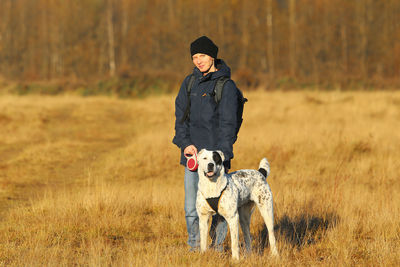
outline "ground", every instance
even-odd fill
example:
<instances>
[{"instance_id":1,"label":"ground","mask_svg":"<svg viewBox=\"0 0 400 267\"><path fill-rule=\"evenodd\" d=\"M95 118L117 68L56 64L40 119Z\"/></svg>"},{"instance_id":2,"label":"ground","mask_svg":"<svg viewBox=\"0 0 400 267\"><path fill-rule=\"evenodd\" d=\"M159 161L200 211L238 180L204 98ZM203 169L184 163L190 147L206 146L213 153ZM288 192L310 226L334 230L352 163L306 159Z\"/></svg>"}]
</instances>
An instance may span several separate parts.
<instances>
[{"instance_id":1,"label":"ground","mask_svg":"<svg viewBox=\"0 0 400 267\"><path fill-rule=\"evenodd\" d=\"M183 206L183 168L179 164L179 150L171 142L174 132L174 95L165 95L132 100L100 97L52 96L0 96L0 265L15 266L125 265L224 266L231 264L229 239L225 242L226 253L210 251L205 254L188 252ZM269 264L278 266L311 265L400 265L400 205L398 201L400 194L400 93L392 91L380 92L326 92L312 91L278 92L255 91L244 92L249 101L245 106L244 121L234 148L235 152L232 169L257 168L261 157L267 157L271 164L271 175L267 178L274 196L275 228L278 248L281 256L278 260L270 259L265 229L258 211L254 213L251 228L255 253L248 256L241 250L242 264L255 266Z\"/></svg>"}]
</instances>

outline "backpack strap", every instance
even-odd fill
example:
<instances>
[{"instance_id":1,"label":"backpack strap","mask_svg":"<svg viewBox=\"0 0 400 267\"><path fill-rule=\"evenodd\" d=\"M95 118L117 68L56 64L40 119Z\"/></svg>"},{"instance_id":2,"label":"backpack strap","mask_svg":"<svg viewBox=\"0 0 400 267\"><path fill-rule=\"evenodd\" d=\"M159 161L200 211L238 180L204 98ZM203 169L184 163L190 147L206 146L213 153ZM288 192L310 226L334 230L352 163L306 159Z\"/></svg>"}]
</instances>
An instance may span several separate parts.
<instances>
[{"instance_id":1,"label":"backpack strap","mask_svg":"<svg viewBox=\"0 0 400 267\"><path fill-rule=\"evenodd\" d=\"M195 75L193 74L191 74L189 80L188 84L186 88L188 96L189 95L190 95L191 90L193 86L195 79Z\"/></svg>"},{"instance_id":2,"label":"backpack strap","mask_svg":"<svg viewBox=\"0 0 400 267\"><path fill-rule=\"evenodd\" d=\"M192 89L195 79L195 78L194 74L191 74L187 85L186 84L187 98L187 102L186 109L182 118L180 122L183 123L188 119L190 111L190 104L191 106L190 97L191 89Z\"/></svg>"},{"instance_id":3,"label":"backpack strap","mask_svg":"<svg viewBox=\"0 0 400 267\"><path fill-rule=\"evenodd\" d=\"M216 103L219 104L219 103L222 98L222 94L223 88L226 82L230 80L230 78L226 77L222 77L217 79L214 89L214 94L215 92L214 98Z\"/></svg>"}]
</instances>

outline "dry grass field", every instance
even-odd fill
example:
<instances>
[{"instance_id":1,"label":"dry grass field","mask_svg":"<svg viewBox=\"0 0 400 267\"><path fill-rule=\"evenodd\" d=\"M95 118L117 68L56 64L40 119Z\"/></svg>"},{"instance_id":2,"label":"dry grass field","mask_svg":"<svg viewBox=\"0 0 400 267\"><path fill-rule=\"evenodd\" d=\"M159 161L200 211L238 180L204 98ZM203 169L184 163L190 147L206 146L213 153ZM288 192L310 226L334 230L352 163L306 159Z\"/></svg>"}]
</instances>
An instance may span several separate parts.
<instances>
[{"instance_id":1,"label":"dry grass field","mask_svg":"<svg viewBox=\"0 0 400 267\"><path fill-rule=\"evenodd\" d=\"M174 96L157 96L136 100L125 100L101 97L85 98L70 96L45 97L33 96L0 96L0 266L262 266L399 266L400 260L400 92L246 92L245 119L235 149L232 169L257 168L261 157L267 157L271 164L271 174L268 179L274 196L275 228L280 259L270 258L263 222L258 211L254 212L251 228L254 252L247 256L242 247L240 263L231 262L230 237L225 241L225 253L209 251L204 254L188 252L183 205L183 169L178 163L179 151L171 142L173 135Z\"/></svg>"}]
</instances>

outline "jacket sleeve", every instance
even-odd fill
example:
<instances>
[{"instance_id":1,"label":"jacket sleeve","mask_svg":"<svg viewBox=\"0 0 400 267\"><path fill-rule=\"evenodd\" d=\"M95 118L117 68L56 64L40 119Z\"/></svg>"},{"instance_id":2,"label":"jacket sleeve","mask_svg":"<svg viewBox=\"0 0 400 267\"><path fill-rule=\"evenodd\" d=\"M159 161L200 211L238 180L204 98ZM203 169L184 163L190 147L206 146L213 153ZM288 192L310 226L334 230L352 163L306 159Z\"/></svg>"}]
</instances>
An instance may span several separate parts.
<instances>
[{"instance_id":1,"label":"jacket sleeve","mask_svg":"<svg viewBox=\"0 0 400 267\"><path fill-rule=\"evenodd\" d=\"M188 103L188 99L186 87L188 81L188 77L186 77L182 84L179 92L176 98L175 103L175 135L172 142L176 145L183 150L183 149L192 144L190 137L188 121L182 122L181 121L183 117Z\"/></svg>"},{"instance_id":2,"label":"jacket sleeve","mask_svg":"<svg viewBox=\"0 0 400 267\"><path fill-rule=\"evenodd\" d=\"M236 84L230 80L225 83L222 93L222 96L218 107L219 119L218 142L219 149L224 153L225 160L229 160L233 158L233 143L235 142L237 121L237 116L238 102Z\"/></svg>"}]
</instances>

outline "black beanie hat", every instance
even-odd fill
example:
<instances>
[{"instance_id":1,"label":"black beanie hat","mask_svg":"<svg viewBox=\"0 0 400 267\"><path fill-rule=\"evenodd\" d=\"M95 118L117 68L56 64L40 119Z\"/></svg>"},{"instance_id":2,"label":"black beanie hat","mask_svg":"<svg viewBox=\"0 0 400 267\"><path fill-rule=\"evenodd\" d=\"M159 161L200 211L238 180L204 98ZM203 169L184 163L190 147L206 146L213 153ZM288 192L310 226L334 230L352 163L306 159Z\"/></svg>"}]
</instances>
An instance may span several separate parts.
<instances>
[{"instance_id":1,"label":"black beanie hat","mask_svg":"<svg viewBox=\"0 0 400 267\"><path fill-rule=\"evenodd\" d=\"M217 58L218 48L208 37L204 36L202 36L191 43L190 48L191 56L192 56L198 53L206 54L215 59Z\"/></svg>"}]
</instances>

